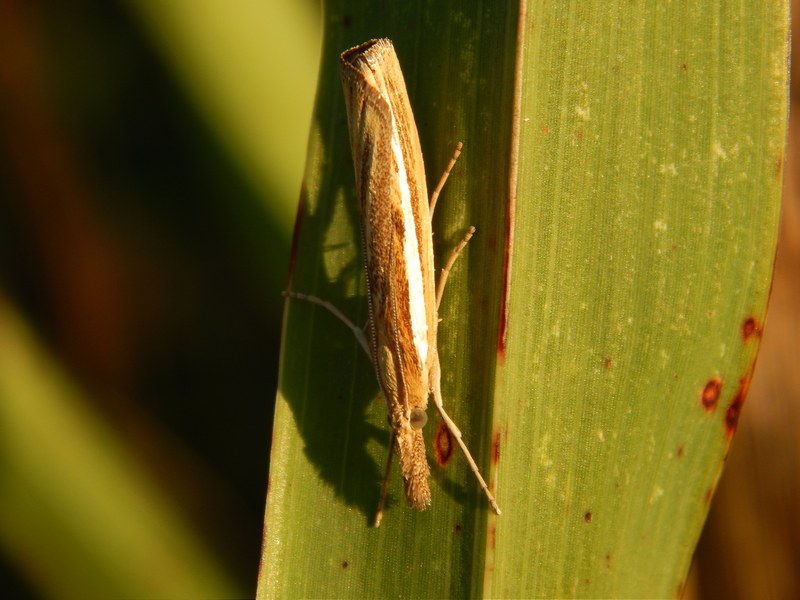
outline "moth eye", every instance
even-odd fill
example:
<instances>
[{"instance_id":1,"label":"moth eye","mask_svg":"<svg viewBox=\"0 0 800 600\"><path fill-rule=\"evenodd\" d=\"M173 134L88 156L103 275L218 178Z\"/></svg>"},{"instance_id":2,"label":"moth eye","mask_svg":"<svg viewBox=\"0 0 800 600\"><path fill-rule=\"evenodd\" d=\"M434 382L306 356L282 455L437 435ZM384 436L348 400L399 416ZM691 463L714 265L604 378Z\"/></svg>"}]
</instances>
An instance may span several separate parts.
<instances>
[{"instance_id":1,"label":"moth eye","mask_svg":"<svg viewBox=\"0 0 800 600\"><path fill-rule=\"evenodd\" d=\"M427 415L425 411L419 408L411 409L410 424L412 428L418 430L423 428L427 422Z\"/></svg>"}]
</instances>

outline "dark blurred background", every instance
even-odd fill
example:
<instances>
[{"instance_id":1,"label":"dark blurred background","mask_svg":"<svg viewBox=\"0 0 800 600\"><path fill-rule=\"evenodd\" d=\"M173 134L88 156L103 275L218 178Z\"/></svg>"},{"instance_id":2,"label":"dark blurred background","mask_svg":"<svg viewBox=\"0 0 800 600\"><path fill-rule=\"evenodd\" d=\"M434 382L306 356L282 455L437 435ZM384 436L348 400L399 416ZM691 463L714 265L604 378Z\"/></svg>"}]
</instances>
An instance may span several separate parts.
<instances>
[{"instance_id":1,"label":"dark blurred background","mask_svg":"<svg viewBox=\"0 0 800 600\"><path fill-rule=\"evenodd\" d=\"M293 218L300 187L315 84L320 33L318 3L240 2L37 2L0 0L0 349L1 437L21 431L39 449L57 446L49 464L10 455L14 445L1 443L0 486L4 558L0 573L2 597L48 596L81 597L84 575L58 564L84 552L83 569L97 569L98 595L171 595L158 585L160 567L170 579L215 565L217 587L206 585L207 598L219 593L253 595L259 558L278 361L279 340ZM128 521L132 533L109 526L119 557L96 556L77 537L105 509ZM54 412L48 401L67 402L77 414L72 432L85 446L56 443L50 422ZM134 499L103 474L108 459L121 472L141 468L149 485ZM153 579L153 586L129 587L112 562L126 562L125 547L143 554L160 551L171 556L130 561L133 579ZM23 355L42 368L34 381L7 357ZM138 511L160 513L152 522L127 510L127 502L144 504ZM80 468L64 492L54 474ZM26 509L26 491L47 514L40 519ZM86 512L71 507L72 495L90 497ZM151 527L153 549L141 540ZM69 519L81 519L75 527L58 525Z\"/></svg>"},{"instance_id":2,"label":"dark blurred background","mask_svg":"<svg viewBox=\"0 0 800 600\"><path fill-rule=\"evenodd\" d=\"M99 596L253 595L259 558L282 313L293 218L301 181L318 63L320 20L317 2L129 2L0 0L0 443L0 589L5 597L80 597L92 587ZM800 598L800 441L800 370L796 366L800 350L800 223L797 100L792 103L781 238L767 326L746 409L693 566L686 596L701 598ZM109 550L99 551L81 537L93 528L100 529ZM123 472L125 485L112 474Z\"/></svg>"}]
</instances>

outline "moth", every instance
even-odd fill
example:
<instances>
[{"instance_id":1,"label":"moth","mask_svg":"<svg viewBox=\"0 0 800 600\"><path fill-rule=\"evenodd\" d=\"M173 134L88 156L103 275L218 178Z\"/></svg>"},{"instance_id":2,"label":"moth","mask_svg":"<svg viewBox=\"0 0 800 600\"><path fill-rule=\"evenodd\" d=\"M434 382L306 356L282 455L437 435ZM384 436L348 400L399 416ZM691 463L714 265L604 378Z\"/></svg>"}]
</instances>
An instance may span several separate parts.
<instances>
[{"instance_id":1,"label":"moth","mask_svg":"<svg viewBox=\"0 0 800 600\"><path fill-rule=\"evenodd\" d=\"M366 275L369 318L366 332L355 325L329 302L299 293L287 292L288 296L311 301L326 308L350 328L370 358L387 406L392 433L375 526L381 523L393 453L397 453L407 499L411 506L423 511L430 505L429 470L422 430L427 421L428 396L432 396L436 407L449 432L458 443L496 515L501 512L468 449L458 428L444 409L440 384L441 370L437 348L438 308L449 272L456 258L474 232L471 227L443 268L437 286L435 282L431 221L437 198L461 150L461 143L429 201L419 138L398 59L391 41L387 39L370 40L341 54L341 72L355 173Z\"/></svg>"}]
</instances>

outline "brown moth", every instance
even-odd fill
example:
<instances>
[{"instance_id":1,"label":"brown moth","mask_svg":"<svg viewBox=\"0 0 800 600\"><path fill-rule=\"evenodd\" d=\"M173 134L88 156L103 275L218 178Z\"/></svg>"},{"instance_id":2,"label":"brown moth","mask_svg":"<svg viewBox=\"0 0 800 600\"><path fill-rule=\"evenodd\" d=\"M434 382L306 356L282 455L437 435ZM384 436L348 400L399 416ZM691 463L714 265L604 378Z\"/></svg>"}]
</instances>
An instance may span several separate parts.
<instances>
[{"instance_id":1,"label":"brown moth","mask_svg":"<svg viewBox=\"0 0 800 600\"><path fill-rule=\"evenodd\" d=\"M460 151L461 144L429 202L420 143L399 63L390 39L367 41L341 54L341 71L359 204L369 307L369 320L366 334L329 303L314 297L293 293L287 294L324 306L351 328L371 359L388 410L392 431L384 481L374 526L380 525L393 452L397 453L408 502L421 511L430 505L429 471L422 429L427 420L428 395L433 395L435 405L448 429L458 443L495 512L499 515L500 510L464 442L458 429L443 407L440 384L441 371L437 349L438 307L450 267L474 231L472 227L442 270L438 288L435 284L431 220L437 197Z\"/></svg>"}]
</instances>

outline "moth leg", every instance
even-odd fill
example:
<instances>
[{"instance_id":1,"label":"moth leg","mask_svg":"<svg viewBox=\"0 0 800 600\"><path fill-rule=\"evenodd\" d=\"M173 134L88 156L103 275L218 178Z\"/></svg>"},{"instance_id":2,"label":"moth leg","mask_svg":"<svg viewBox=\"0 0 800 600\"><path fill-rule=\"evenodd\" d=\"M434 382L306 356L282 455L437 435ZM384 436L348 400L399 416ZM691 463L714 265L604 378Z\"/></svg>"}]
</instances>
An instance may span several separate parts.
<instances>
[{"instance_id":1,"label":"moth leg","mask_svg":"<svg viewBox=\"0 0 800 600\"><path fill-rule=\"evenodd\" d=\"M386 463L385 468L383 481L381 487L380 496L373 527L378 528L382 520L383 516L388 488L388 483L391 469L395 443L395 432L392 430L390 437Z\"/></svg>"},{"instance_id":2,"label":"moth leg","mask_svg":"<svg viewBox=\"0 0 800 600\"><path fill-rule=\"evenodd\" d=\"M370 355L365 334L363 329L358 327L331 303L316 296L301 293L292 291L284 291L283 295L287 297L310 302L326 309L347 326L354 334L359 343L369 357ZM383 480L381 487L380 496L374 522L374 527L379 527L383 517L394 450L395 444L395 433L393 430L390 436L389 445Z\"/></svg>"},{"instance_id":3,"label":"moth leg","mask_svg":"<svg viewBox=\"0 0 800 600\"><path fill-rule=\"evenodd\" d=\"M454 422L446 412L443 406L440 383L440 367L437 359L431 369L432 393L436 407L442 419L451 435L455 438L461 449L470 467L483 490L491 507L496 514L500 515L501 511L494 497L483 478L477 465L462 438L462 434Z\"/></svg>"},{"instance_id":4,"label":"moth leg","mask_svg":"<svg viewBox=\"0 0 800 600\"><path fill-rule=\"evenodd\" d=\"M476 231L474 226L470 226L463 238L452 252L447 262L441 271L437 287L436 298L436 303L437 313L439 308L446 282L449 276L449 273L452 267L459 255Z\"/></svg>"},{"instance_id":5,"label":"moth leg","mask_svg":"<svg viewBox=\"0 0 800 600\"><path fill-rule=\"evenodd\" d=\"M307 301L322 307L326 309L336 317L350 329L354 334L357 340L366 353L369 358L370 354L367 340L363 329L358 327L337 308L332 303L315 296L292 291L284 291L283 294L286 297Z\"/></svg>"},{"instance_id":6,"label":"moth leg","mask_svg":"<svg viewBox=\"0 0 800 600\"><path fill-rule=\"evenodd\" d=\"M463 145L461 142L458 142L452 158L445 170L431 196L429 203L429 210L431 221L432 219L436 204L439 196L443 188L448 177L461 153Z\"/></svg>"}]
</instances>

